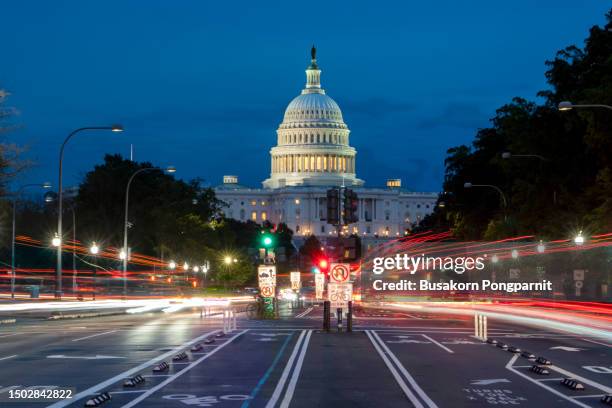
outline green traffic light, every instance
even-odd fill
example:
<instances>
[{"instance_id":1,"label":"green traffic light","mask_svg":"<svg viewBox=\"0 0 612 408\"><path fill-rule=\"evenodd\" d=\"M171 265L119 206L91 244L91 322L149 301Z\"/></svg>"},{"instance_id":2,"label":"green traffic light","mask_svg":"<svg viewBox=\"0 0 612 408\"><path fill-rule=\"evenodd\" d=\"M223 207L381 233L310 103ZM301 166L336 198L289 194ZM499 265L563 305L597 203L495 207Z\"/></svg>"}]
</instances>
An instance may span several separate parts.
<instances>
[{"instance_id":1,"label":"green traffic light","mask_svg":"<svg viewBox=\"0 0 612 408\"><path fill-rule=\"evenodd\" d=\"M262 244L266 247L268 247L272 246L273 242L273 238L267 235L265 236L264 236L262 240Z\"/></svg>"}]
</instances>

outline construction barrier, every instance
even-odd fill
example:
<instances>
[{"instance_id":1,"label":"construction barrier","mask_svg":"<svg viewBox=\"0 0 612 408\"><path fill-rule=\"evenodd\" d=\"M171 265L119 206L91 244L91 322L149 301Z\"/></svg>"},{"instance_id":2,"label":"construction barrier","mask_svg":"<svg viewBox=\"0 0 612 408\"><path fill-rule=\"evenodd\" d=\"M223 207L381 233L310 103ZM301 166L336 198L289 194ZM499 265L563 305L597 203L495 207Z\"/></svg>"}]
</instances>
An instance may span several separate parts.
<instances>
[{"instance_id":1,"label":"construction barrier","mask_svg":"<svg viewBox=\"0 0 612 408\"><path fill-rule=\"evenodd\" d=\"M164 362L161 362L161 363L153 367L153 372L161 372L165 371L169 369L169 367L168 363Z\"/></svg>"},{"instance_id":2,"label":"construction barrier","mask_svg":"<svg viewBox=\"0 0 612 408\"><path fill-rule=\"evenodd\" d=\"M184 352L182 352L174 356L172 360L175 361L180 361L188 358L187 354Z\"/></svg>"},{"instance_id":3,"label":"construction barrier","mask_svg":"<svg viewBox=\"0 0 612 408\"><path fill-rule=\"evenodd\" d=\"M530 371L540 375L548 375L550 374L549 370L548 370L543 367L537 365L533 365L530 369Z\"/></svg>"},{"instance_id":4,"label":"construction barrier","mask_svg":"<svg viewBox=\"0 0 612 408\"><path fill-rule=\"evenodd\" d=\"M573 390L584 390L585 388L583 385L576 380L571 378L564 378L561 382L561 384Z\"/></svg>"},{"instance_id":5,"label":"construction barrier","mask_svg":"<svg viewBox=\"0 0 612 408\"><path fill-rule=\"evenodd\" d=\"M110 394L107 392L105 392L98 395L97 396L86 401L84 406L87 407L98 407L104 403L110 400L111 398Z\"/></svg>"},{"instance_id":6,"label":"construction barrier","mask_svg":"<svg viewBox=\"0 0 612 408\"><path fill-rule=\"evenodd\" d=\"M140 375L136 375L136 376L127 379L123 384L124 387L135 387L136 385L144 383L145 381L144 377Z\"/></svg>"}]
</instances>

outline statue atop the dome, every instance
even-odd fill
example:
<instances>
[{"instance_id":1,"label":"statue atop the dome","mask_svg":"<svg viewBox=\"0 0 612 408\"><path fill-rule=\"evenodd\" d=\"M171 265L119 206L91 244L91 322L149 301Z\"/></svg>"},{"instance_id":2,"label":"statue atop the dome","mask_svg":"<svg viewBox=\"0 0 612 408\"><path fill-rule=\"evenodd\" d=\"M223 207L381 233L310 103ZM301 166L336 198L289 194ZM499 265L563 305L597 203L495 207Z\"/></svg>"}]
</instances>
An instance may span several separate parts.
<instances>
[{"instance_id":1,"label":"statue atop the dome","mask_svg":"<svg viewBox=\"0 0 612 408\"><path fill-rule=\"evenodd\" d=\"M311 54L312 60L316 60L316 48L313 43L313 45L311 49Z\"/></svg>"}]
</instances>

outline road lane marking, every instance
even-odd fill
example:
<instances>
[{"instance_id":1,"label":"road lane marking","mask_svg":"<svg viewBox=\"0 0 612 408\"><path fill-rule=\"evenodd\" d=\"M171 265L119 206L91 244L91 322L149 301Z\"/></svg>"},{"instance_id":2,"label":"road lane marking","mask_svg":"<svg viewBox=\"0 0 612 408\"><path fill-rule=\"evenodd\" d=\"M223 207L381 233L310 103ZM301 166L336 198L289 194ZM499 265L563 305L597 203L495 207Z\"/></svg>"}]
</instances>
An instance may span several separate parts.
<instances>
[{"instance_id":1,"label":"road lane marking","mask_svg":"<svg viewBox=\"0 0 612 408\"><path fill-rule=\"evenodd\" d=\"M301 370L306 353L312 333L312 330L309 330L302 344L301 351L290 381L286 391L283 399L280 405L280 408L288 408L294 393L297 382L301 372Z\"/></svg>"},{"instance_id":2,"label":"road lane marking","mask_svg":"<svg viewBox=\"0 0 612 408\"><path fill-rule=\"evenodd\" d=\"M251 402L257 395L275 368L278 362L284 353L286 348L290 341L293 337L294 331L288 335L274 359L271 365L259 381L256 386L250 394L250 399L244 401L240 408L248 408Z\"/></svg>"},{"instance_id":3,"label":"road lane marking","mask_svg":"<svg viewBox=\"0 0 612 408\"><path fill-rule=\"evenodd\" d=\"M580 338L580 340L581 340L592 343L602 345L608 347L612 347L612 345L607 343L604 343L588 339L584 338Z\"/></svg>"},{"instance_id":4,"label":"road lane marking","mask_svg":"<svg viewBox=\"0 0 612 408\"><path fill-rule=\"evenodd\" d=\"M13 358L19 356L15 354L16 355L5 356L7 357L2 357L1 356L0 361L2 360L5 360Z\"/></svg>"},{"instance_id":5,"label":"road lane marking","mask_svg":"<svg viewBox=\"0 0 612 408\"><path fill-rule=\"evenodd\" d=\"M116 332L119 330L112 330L110 331L104 332L91 335L75 339L71 340L74 342L80 341L83 340L88 339L99 336Z\"/></svg>"},{"instance_id":6,"label":"road lane marking","mask_svg":"<svg viewBox=\"0 0 612 408\"><path fill-rule=\"evenodd\" d=\"M430 408L437 408L437 406L421 388L395 355L389 348L382 340L375 331L371 331L372 335L379 341L381 346L396 365L408 381L412 387L423 400Z\"/></svg>"},{"instance_id":7,"label":"road lane marking","mask_svg":"<svg viewBox=\"0 0 612 408\"><path fill-rule=\"evenodd\" d=\"M573 396L570 398L600 398L604 396L606 394L598 394L596 395L585 395Z\"/></svg>"},{"instance_id":8,"label":"road lane marking","mask_svg":"<svg viewBox=\"0 0 612 408\"><path fill-rule=\"evenodd\" d=\"M398 384L403 391L407 398L411 401L415 408L424 408L424 407L399 374L391 362L385 354L371 334L370 331L366 331L366 334L374 346L376 350L383 360L392 374Z\"/></svg>"},{"instance_id":9,"label":"road lane marking","mask_svg":"<svg viewBox=\"0 0 612 408\"><path fill-rule=\"evenodd\" d=\"M306 334L306 330L302 330L290 357L284 369L272 395L265 408L273 408L278 400L287 380L289 374L293 365L293 363L299 350L303 340Z\"/></svg>"},{"instance_id":10,"label":"road lane marking","mask_svg":"<svg viewBox=\"0 0 612 408\"><path fill-rule=\"evenodd\" d=\"M3 338L15 336L20 335L25 333L14 333L12 334L4 335L0 336L0 338Z\"/></svg>"},{"instance_id":11,"label":"road lane marking","mask_svg":"<svg viewBox=\"0 0 612 408\"><path fill-rule=\"evenodd\" d=\"M519 355L515 354L506 365L505 368L518 375L539 386L564 399L576 405L580 406L584 408L590 408L590 406L582 403L573 399L562 393L546 385L515 369L512 365L519 357Z\"/></svg>"},{"instance_id":12,"label":"road lane marking","mask_svg":"<svg viewBox=\"0 0 612 408\"><path fill-rule=\"evenodd\" d=\"M435 344L449 353L453 354L454 352L454 351L440 343L434 339L429 336L425 334L421 334L422 336L423 337L429 340L433 343Z\"/></svg>"},{"instance_id":13,"label":"road lane marking","mask_svg":"<svg viewBox=\"0 0 612 408\"><path fill-rule=\"evenodd\" d=\"M109 394L124 394L137 393L141 393L147 391L147 390L142 389L144 390L129 390L117 391L109 392Z\"/></svg>"},{"instance_id":14,"label":"road lane marking","mask_svg":"<svg viewBox=\"0 0 612 408\"><path fill-rule=\"evenodd\" d=\"M168 384L172 382L199 364L227 346L233 342L237 338L248 331L248 328L238 333L216 348L206 355L201 357L188 366L167 378L159 384L147 390L142 394L133 400L122 406L122 408L129 408L134 406L143 400Z\"/></svg>"},{"instance_id":15,"label":"road lane marking","mask_svg":"<svg viewBox=\"0 0 612 408\"><path fill-rule=\"evenodd\" d=\"M310 307L304 311L300 313L295 316L296 318L300 318L304 317L310 313L313 309L313 307Z\"/></svg>"},{"instance_id":16,"label":"road lane marking","mask_svg":"<svg viewBox=\"0 0 612 408\"><path fill-rule=\"evenodd\" d=\"M48 408L62 408L71 404L80 399L85 398L100 391L109 386L128 377L132 376L162 360L171 357L181 350L194 344L204 339L221 331L218 329L213 331L204 333L204 334L186 342L163 354L153 358L131 369L125 371L113 377L76 394L69 400L59 401L47 407ZM156 375L159 377L162 375Z\"/></svg>"}]
</instances>

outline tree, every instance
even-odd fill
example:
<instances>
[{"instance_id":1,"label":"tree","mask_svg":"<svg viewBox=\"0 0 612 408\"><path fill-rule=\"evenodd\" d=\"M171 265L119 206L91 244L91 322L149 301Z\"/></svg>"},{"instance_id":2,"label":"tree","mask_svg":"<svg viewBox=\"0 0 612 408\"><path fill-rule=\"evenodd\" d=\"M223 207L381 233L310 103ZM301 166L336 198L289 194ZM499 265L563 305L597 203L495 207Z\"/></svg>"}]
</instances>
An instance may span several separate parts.
<instances>
[{"instance_id":1,"label":"tree","mask_svg":"<svg viewBox=\"0 0 612 408\"><path fill-rule=\"evenodd\" d=\"M538 94L545 99L542 105L518 97L497 110L489 128L479 130L471 146L464 145L451 148L445 161L446 171L442 194L438 203L444 202L444 206L437 206L433 213L424 220L418 230L432 229L451 229L459 239L493 239L515 234L534 234L543 238L564 236L571 230L584 229L591 233L611 231L612 225L612 137L612 115L606 110L579 110L560 112L557 108L559 101L569 100L576 104L583 103L612 105L612 16L611 10L606 16L607 20L605 27L593 26L582 50L574 45L558 52L554 60L546 62L547 70L545 74L551 88ZM508 199L508 209L504 208L496 191L492 189L464 189L464 182L495 185L503 190ZM502 152L541 155L545 160L503 160Z\"/></svg>"},{"instance_id":2,"label":"tree","mask_svg":"<svg viewBox=\"0 0 612 408\"><path fill-rule=\"evenodd\" d=\"M174 178L160 170L152 170L140 173L131 185L129 201L129 245L135 251L162 256L164 251L176 252L179 245L184 245L182 238L186 231L193 235L192 230L210 230L209 223L219 216L220 204L211 190L201 188L197 179L188 183ZM79 188L75 202L79 235L84 242L92 241L118 247L122 247L125 191L128 180L135 171L155 166L148 162L138 163L125 159L118 155L106 155L103 163L87 173ZM206 238L206 233L199 240Z\"/></svg>"}]
</instances>

